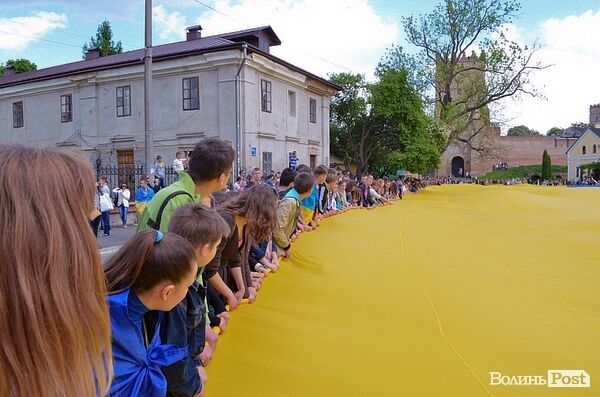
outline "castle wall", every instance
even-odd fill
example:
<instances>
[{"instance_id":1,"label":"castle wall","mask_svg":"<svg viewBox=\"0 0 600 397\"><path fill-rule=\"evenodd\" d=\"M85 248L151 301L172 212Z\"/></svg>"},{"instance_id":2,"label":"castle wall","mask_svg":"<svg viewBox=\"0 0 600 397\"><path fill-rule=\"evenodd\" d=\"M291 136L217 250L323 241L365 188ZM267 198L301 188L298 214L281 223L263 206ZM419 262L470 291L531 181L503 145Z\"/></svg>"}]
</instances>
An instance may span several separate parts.
<instances>
[{"instance_id":1,"label":"castle wall","mask_svg":"<svg viewBox=\"0 0 600 397\"><path fill-rule=\"evenodd\" d=\"M541 164L544 150L546 150L550 156L553 164L560 165L567 165L567 159L566 152L569 146L566 139L557 139L553 137L539 136L504 136L499 138L500 142L502 161L507 162L509 166Z\"/></svg>"},{"instance_id":2,"label":"castle wall","mask_svg":"<svg viewBox=\"0 0 600 397\"><path fill-rule=\"evenodd\" d=\"M441 164L437 171L438 176L451 176L451 161L456 156L461 156L465 161L465 170L473 176L480 176L493 169L493 166L499 162L505 162L510 167L525 165L541 164L544 150L548 152L554 165L567 165L566 151L575 142L576 138L568 139L543 136L500 136L492 133L496 130L489 129L491 133L487 134L490 140L488 144L493 148L493 154L482 159L479 153L470 149L465 144L451 144L441 156Z\"/></svg>"}]
</instances>

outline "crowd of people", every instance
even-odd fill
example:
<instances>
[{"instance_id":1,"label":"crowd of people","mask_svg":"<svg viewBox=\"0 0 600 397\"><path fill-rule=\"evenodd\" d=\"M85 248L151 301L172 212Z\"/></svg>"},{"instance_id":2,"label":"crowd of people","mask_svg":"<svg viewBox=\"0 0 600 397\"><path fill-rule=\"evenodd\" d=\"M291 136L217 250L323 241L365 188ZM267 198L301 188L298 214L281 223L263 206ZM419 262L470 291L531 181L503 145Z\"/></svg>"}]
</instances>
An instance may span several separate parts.
<instances>
[{"instance_id":1,"label":"crowd of people","mask_svg":"<svg viewBox=\"0 0 600 397\"><path fill-rule=\"evenodd\" d=\"M507 170L508 168L508 163L504 161L499 161L499 162L493 165L493 170ZM518 167L518 164L517 165Z\"/></svg>"},{"instance_id":2,"label":"crowd of people","mask_svg":"<svg viewBox=\"0 0 600 397\"><path fill-rule=\"evenodd\" d=\"M7 184L19 187L0 190L0 217L6 232L0 238L2 263L0 270L0 303L15 310L0 310L0 335L13 335L13 339L0 347L0 370L5 381L0 384L0 395L35 395L41 390L51 396L203 396L207 379L204 367L210 363L221 333L226 331L231 320L230 313L243 303L253 303L268 275L277 272L285 259L292 255L293 243L300 235L318 228L323 219L352 209L384 206L430 184L441 184L437 179L353 177L321 165L313 170L290 156L291 167L264 177L258 168L247 177L243 174L230 183L234 152L229 143L210 137L196 144L176 182L154 192L143 177L135 196L139 217L136 233L102 267L93 234L102 222L104 234L110 235L109 207L118 206L124 227L127 223L127 209L133 197L127 186L122 183L111 192L104 177L99 178L95 191L91 167L83 159L71 154L12 146L0 147L0 175ZM36 177L50 165L54 171L40 187ZM159 156L154 176L162 186ZM63 197L48 208L50 197ZM72 188L83 194L72 195Z\"/></svg>"}]
</instances>

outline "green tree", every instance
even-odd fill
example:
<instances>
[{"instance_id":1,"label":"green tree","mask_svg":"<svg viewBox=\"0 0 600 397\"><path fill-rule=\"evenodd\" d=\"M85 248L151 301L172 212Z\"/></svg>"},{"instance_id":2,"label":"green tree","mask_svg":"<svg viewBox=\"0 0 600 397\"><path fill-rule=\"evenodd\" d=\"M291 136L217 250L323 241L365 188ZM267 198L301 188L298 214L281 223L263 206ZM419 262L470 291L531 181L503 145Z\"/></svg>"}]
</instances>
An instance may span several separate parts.
<instances>
[{"instance_id":1,"label":"green tree","mask_svg":"<svg viewBox=\"0 0 600 397\"><path fill-rule=\"evenodd\" d=\"M379 147L375 159L376 165L390 173L402 168L412 172L424 173L439 166L440 158L440 152L439 143L444 141L443 129L439 130L439 124L435 123L426 116L422 99L418 93L409 81L409 73L405 68L399 69L387 69L377 72L378 81L372 88L372 102L374 114L382 118L382 128Z\"/></svg>"},{"instance_id":2,"label":"green tree","mask_svg":"<svg viewBox=\"0 0 600 397\"><path fill-rule=\"evenodd\" d=\"M360 172L378 169L384 172L394 172L401 167L416 172L424 172L436 167L439 163L439 145L445 143L444 129L429 120L424 112L421 98L409 82L407 70L388 69L377 74L378 81L372 84L366 82L364 76L357 74L343 73L331 75L329 80L341 86L342 90L333 97L331 103L331 148L346 164L357 163Z\"/></svg>"},{"instance_id":3,"label":"green tree","mask_svg":"<svg viewBox=\"0 0 600 397\"><path fill-rule=\"evenodd\" d=\"M100 57L114 54L123 53L121 40L115 43L113 39L113 33L110 25L110 21L105 21L98 25L96 36L90 38L89 45L86 41L82 47L83 59L85 59L87 50L90 48L98 48Z\"/></svg>"},{"instance_id":4,"label":"green tree","mask_svg":"<svg viewBox=\"0 0 600 397\"><path fill-rule=\"evenodd\" d=\"M368 103L370 99L370 86L363 75L347 73L331 74L329 79L343 88L332 97L330 107L331 114L330 141L332 151L342 159L348 168L351 163L357 163L361 172L366 168L372 154L369 147L370 139L375 133L374 117Z\"/></svg>"},{"instance_id":5,"label":"green tree","mask_svg":"<svg viewBox=\"0 0 600 397\"><path fill-rule=\"evenodd\" d=\"M593 127L593 125L588 123L582 122L575 122L577 123L572 123L571 126L573 127L586 129L590 127Z\"/></svg>"},{"instance_id":6,"label":"green tree","mask_svg":"<svg viewBox=\"0 0 600 397\"><path fill-rule=\"evenodd\" d=\"M541 177L543 181L551 180L553 179L552 174L551 158L550 157L550 156L545 149L543 153L542 164L542 173Z\"/></svg>"},{"instance_id":7,"label":"green tree","mask_svg":"<svg viewBox=\"0 0 600 397\"><path fill-rule=\"evenodd\" d=\"M558 136L563 133L563 129L559 127L553 127L549 129L546 134L548 136Z\"/></svg>"},{"instance_id":8,"label":"green tree","mask_svg":"<svg viewBox=\"0 0 600 397\"><path fill-rule=\"evenodd\" d=\"M432 110L435 106L435 115L448 127L448 138L443 149L455 142L466 144L484 156L489 154L491 141L482 136L490 122L490 107L503 99L524 94L536 96L541 94L531 86L530 76L533 72L548 67L534 61L533 57L539 46L522 46L507 37L504 25L511 23L520 10L520 4L513 0L442 0L431 13L403 18L403 26L408 42L420 50L415 56L409 56L398 46L390 48L381 60L377 70L404 65L413 65L417 69L411 73L412 79L417 80L416 87L429 87L421 92ZM473 52L475 48L479 49L479 56Z\"/></svg>"},{"instance_id":9,"label":"green tree","mask_svg":"<svg viewBox=\"0 0 600 397\"><path fill-rule=\"evenodd\" d=\"M531 129L526 126L522 125L521 125L510 128L508 131L508 136L539 136L541 135L537 130Z\"/></svg>"},{"instance_id":10,"label":"green tree","mask_svg":"<svg viewBox=\"0 0 600 397\"><path fill-rule=\"evenodd\" d=\"M3 75L5 67L10 65L14 67L15 73L21 73L30 71L37 70L37 65L29 60L22 58L12 59L7 60L5 64L0 66L0 75Z\"/></svg>"}]
</instances>

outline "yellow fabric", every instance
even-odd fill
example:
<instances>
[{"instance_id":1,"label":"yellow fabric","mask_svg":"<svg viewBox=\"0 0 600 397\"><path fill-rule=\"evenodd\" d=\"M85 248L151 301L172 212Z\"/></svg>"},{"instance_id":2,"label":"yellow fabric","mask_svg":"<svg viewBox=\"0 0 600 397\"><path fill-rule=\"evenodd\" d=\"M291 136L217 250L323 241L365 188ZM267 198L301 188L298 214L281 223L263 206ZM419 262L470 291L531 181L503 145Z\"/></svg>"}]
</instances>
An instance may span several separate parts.
<instances>
[{"instance_id":1,"label":"yellow fabric","mask_svg":"<svg viewBox=\"0 0 600 397\"><path fill-rule=\"evenodd\" d=\"M301 207L303 219L306 224L310 223L314 215L314 209L311 209L313 210L303 207Z\"/></svg>"},{"instance_id":2,"label":"yellow fabric","mask_svg":"<svg viewBox=\"0 0 600 397\"><path fill-rule=\"evenodd\" d=\"M320 229L303 235L292 247L292 259L284 262L279 272L267 277L254 305L243 305L234 311L227 331L222 335L212 363L207 368L209 376L207 397L246 396L432 396L436 397L505 396L600 396L600 189L573 189L550 187L449 185L429 188L387 207L354 211L324 220ZM488 372L496 371L506 375L544 375L551 369L585 369L592 379L590 389L550 389L545 386L491 386Z\"/></svg>"}]
</instances>

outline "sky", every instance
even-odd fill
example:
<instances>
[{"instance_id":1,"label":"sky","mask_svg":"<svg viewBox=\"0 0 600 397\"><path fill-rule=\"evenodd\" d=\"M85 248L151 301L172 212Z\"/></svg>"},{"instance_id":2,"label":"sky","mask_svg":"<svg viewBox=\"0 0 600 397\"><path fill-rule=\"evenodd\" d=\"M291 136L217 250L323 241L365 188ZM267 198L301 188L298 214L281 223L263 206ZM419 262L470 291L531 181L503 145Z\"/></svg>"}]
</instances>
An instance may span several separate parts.
<instances>
[{"instance_id":1,"label":"sky","mask_svg":"<svg viewBox=\"0 0 600 397\"><path fill-rule=\"evenodd\" d=\"M408 52L414 51L406 41L402 26L402 18L430 12L438 2L433 0L153 0L153 40L155 45L184 40L186 26L202 24L204 36L270 24L281 40L283 45L271 49L273 54L323 77L335 72L362 73L372 80L375 67L387 48L394 44L403 46ZM498 120L504 123L504 130L516 125L524 125L544 133L553 126L566 127L573 122L588 122L589 106L600 102L600 0L558 1L522 0L519 15L506 29L512 39L520 43L530 45L537 41L541 46L536 59L550 67L533 75L531 84L543 94L543 98L524 97L507 99L502 104L503 110ZM12 58L26 58L37 64L38 69L81 59L81 47L96 31L98 25L105 19L111 22L115 38L122 41L124 51L142 48L144 37L144 2L140 0L98 2L63 0L0 0L0 63Z\"/></svg>"}]
</instances>

